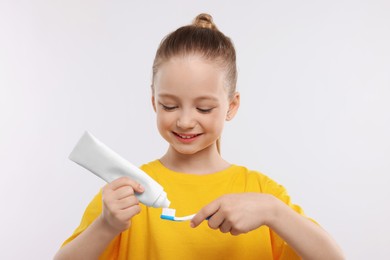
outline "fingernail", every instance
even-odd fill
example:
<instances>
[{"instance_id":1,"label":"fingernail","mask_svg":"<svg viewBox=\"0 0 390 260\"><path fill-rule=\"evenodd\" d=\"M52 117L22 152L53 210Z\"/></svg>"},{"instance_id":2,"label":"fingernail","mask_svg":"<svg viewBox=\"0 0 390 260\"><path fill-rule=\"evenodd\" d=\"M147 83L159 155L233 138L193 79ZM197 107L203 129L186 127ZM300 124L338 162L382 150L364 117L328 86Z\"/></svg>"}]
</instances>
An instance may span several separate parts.
<instances>
[{"instance_id":1,"label":"fingernail","mask_svg":"<svg viewBox=\"0 0 390 260\"><path fill-rule=\"evenodd\" d=\"M190 222L190 227L193 228L195 227L195 224L192 222Z\"/></svg>"}]
</instances>

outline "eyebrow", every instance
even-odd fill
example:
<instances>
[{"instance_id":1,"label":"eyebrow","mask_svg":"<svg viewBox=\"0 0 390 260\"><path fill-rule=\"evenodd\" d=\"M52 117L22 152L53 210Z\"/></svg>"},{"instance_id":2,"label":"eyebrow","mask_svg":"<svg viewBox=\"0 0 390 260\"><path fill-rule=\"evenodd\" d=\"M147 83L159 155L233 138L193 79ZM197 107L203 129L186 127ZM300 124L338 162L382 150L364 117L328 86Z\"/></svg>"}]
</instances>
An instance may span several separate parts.
<instances>
[{"instance_id":1,"label":"eyebrow","mask_svg":"<svg viewBox=\"0 0 390 260\"><path fill-rule=\"evenodd\" d=\"M218 101L218 99L216 97L212 96L200 96L195 99L196 101L205 100ZM166 93L162 93L157 95L159 96L157 97L162 97L162 98L166 97L167 98L178 99L178 97L172 94Z\"/></svg>"}]
</instances>

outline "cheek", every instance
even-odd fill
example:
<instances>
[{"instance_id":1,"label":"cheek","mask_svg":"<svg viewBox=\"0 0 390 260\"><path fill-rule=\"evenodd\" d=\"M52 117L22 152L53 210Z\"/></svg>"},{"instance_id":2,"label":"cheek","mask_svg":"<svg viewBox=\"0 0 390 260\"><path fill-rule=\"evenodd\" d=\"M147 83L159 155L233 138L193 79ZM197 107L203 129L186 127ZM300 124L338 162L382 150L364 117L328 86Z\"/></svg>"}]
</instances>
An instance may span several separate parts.
<instances>
[{"instance_id":1,"label":"cheek","mask_svg":"<svg viewBox=\"0 0 390 260\"><path fill-rule=\"evenodd\" d=\"M162 130L170 126L171 126L172 123L174 119L173 115L168 113L164 113L158 110L156 118L157 120L157 124L159 129Z\"/></svg>"},{"instance_id":2,"label":"cheek","mask_svg":"<svg viewBox=\"0 0 390 260\"><path fill-rule=\"evenodd\" d=\"M222 113L218 113L220 114L217 114L213 117L209 117L207 120L207 124L210 128L211 131L211 129L215 132L219 132L217 133L222 132L225 121L225 115Z\"/></svg>"}]
</instances>

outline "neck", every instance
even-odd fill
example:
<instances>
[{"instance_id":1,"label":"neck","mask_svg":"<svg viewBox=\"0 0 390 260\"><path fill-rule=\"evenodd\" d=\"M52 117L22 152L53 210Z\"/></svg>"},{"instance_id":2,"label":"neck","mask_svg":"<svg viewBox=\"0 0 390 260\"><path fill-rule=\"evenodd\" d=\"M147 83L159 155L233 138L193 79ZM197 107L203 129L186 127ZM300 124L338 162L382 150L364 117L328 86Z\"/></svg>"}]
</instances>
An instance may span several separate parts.
<instances>
[{"instance_id":1,"label":"neck","mask_svg":"<svg viewBox=\"0 0 390 260\"><path fill-rule=\"evenodd\" d=\"M170 146L168 150L164 156L160 160L162 164L173 171L189 173L196 174L204 174L211 173L223 170L230 166L230 164L224 160L218 152L215 144L205 149L194 154L183 154L178 152Z\"/></svg>"}]
</instances>

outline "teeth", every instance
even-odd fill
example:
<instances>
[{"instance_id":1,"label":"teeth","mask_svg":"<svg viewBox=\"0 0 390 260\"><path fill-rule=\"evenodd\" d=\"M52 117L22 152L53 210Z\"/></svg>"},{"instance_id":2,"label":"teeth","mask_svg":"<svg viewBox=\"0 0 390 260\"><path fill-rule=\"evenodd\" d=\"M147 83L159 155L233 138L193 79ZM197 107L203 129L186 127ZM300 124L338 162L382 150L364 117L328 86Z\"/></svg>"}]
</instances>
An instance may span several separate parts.
<instances>
[{"instance_id":1,"label":"teeth","mask_svg":"<svg viewBox=\"0 0 390 260\"><path fill-rule=\"evenodd\" d=\"M189 139L194 137L198 135L186 136L178 135L182 138L185 139Z\"/></svg>"}]
</instances>

